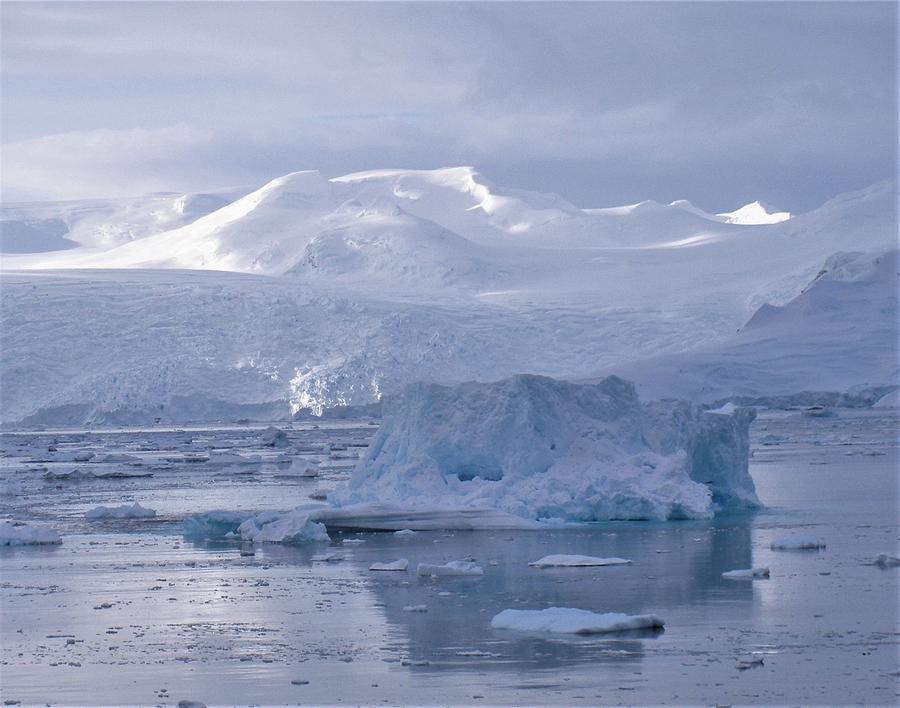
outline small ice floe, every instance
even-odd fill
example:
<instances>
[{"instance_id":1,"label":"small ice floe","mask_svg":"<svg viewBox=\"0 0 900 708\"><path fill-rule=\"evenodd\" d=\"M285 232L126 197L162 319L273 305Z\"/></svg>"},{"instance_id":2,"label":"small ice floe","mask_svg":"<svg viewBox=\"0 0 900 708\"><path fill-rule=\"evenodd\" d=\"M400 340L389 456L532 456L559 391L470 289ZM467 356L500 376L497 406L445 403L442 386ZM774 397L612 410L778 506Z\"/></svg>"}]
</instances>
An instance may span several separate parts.
<instances>
[{"instance_id":1,"label":"small ice floe","mask_svg":"<svg viewBox=\"0 0 900 708\"><path fill-rule=\"evenodd\" d=\"M62 539L59 533L52 528L40 526L32 526L25 523L10 521L1 521L0 526L0 546L41 545L53 545L62 543Z\"/></svg>"},{"instance_id":2,"label":"small ice floe","mask_svg":"<svg viewBox=\"0 0 900 708\"><path fill-rule=\"evenodd\" d=\"M136 463L140 462L140 458L136 456L125 453L110 453L101 458L94 458L94 462L109 463Z\"/></svg>"},{"instance_id":3,"label":"small ice floe","mask_svg":"<svg viewBox=\"0 0 900 708\"><path fill-rule=\"evenodd\" d=\"M473 657L492 658L496 658L503 655L497 653L479 650L475 649L476 650L465 650L456 652L455 656L466 657Z\"/></svg>"},{"instance_id":4,"label":"small ice floe","mask_svg":"<svg viewBox=\"0 0 900 708\"><path fill-rule=\"evenodd\" d=\"M473 562L462 560L460 561L451 561L442 565L420 563L417 568L417 575L422 576L440 577L463 576L480 576L484 575L483 569Z\"/></svg>"},{"instance_id":5,"label":"small ice floe","mask_svg":"<svg viewBox=\"0 0 900 708\"><path fill-rule=\"evenodd\" d=\"M59 470L49 470L42 475L42 478L49 481L57 480L62 481L78 481L96 479L96 475L92 472L78 468L73 469Z\"/></svg>"},{"instance_id":6,"label":"small ice floe","mask_svg":"<svg viewBox=\"0 0 900 708\"><path fill-rule=\"evenodd\" d=\"M764 659L762 655L758 654L752 654L738 658L736 664L736 668L742 671L764 665Z\"/></svg>"},{"instance_id":7,"label":"small ice floe","mask_svg":"<svg viewBox=\"0 0 900 708\"><path fill-rule=\"evenodd\" d=\"M813 550L824 549L827 544L817 539L809 537L785 537L773 541L769 547L773 550Z\"/></svg>"},{"instance_id":8,"label":"small ice floe","mask_svg":"<svg viewBox=\"0 0 900 708\"><path fill-rule=\"evenodd\" d=\"M397 537L409 537L417 535L417 532L410 529L403 529L394 532L393 535Z\"/></svg>"},{"instance_id":9,"label":"small ice floe","mask_svg":"<svg viewBox=\"0 0 900 708\"><path fill-rule=\"evenodd\" d=\"M301 477L312 478L317 477L319 473L319 469L318 465L311 461L300 458L294 458L291 463L290 473Z\"/></svg>"},{"instance_id":10,"label":"small ice floe","mask_svg":"<svg viewBox=\"0 0 900 708\"><path fill-rule=\"evenodd\" d=\"M369 568L370 571L399 571L404 572L407 570L409 561L405 558L403 558L390 562L374 562Z\"/></svg>"},{"instance_id":11,"label":"small ice floe","mask_svg":"<svg viewBox=\"0 0 900 708\"><path fill-rule=\"evenodd\" d=\"M713 409L708 409L704 412L711 414L724 415L733 415L738 408L733 402L728 402L723 405L717 408Z\"/></svg>"},{"instance_id":12,"label":"small ice floe","mask_svg":"<svg viewBox=\"0 0 900 708\"><path fill-rule=\"evenodd\" d=\"M86 462L90 460L95 457L95 453L91 451L80 451L76 452L72 455L73 461L78 462Z\"/></svg>"},{"instance_id":13,"label":"small ice floe","mask_svg":"<svg viewBox=\"0 0 900 708\"><path fill-rule=\"evenodd\" d=\"M342 545L357 545L366 543L365 539L359 539L354 538L354 539L342 539Z\"/></svg>"},{"instance_id":14,"label":"small ice floe","mask_svg":"<svg viewBox=\"0 0 900 708\"><path fill-rule=\"evenodd\" d=\"M124 505L113 507L99 506L90 510L85 514L85 518L89 520L116 519L143 519L156 517L157 512L153 509L144 507L136 502L131 505Z\"/></svg>"},{"instance_id":15,"label":"small ice floe","mask_svg":"<svg viewBox=\"0 0 900 708\"><path fill-rule=\"evenodd\" d=\"M870 560L863 563L865 565L873 565L882 568L896 567L900 566L900 557L891 554L881 553Z\"/></svg>"},{"instance_id":16,"label":"small ice floe","mask_svg":"<svg viewBox=\"0 0 900 708\"><path fill-rule=\"evenodd\" d=\"M237 530L243 540L255 543L275 543L292 544L310 542L325 542L330 541L325 525L312 520L308 510L299 508L292 511L283 513L277 512L267 512L261 513L241 523Z\"/></svg>"},{"instance_id":17,"label":"small ice floe","mask_svg":"<svg viewBox=\"0 0 900 708\"><path fill-rule=\"evenodd\" d=\"M579 555L553 554L555 555L548 555L536 561L529 563L529 566L541 568L554 567L587 567L621 565L632 564L631 560L614 557L607 558Z\"/></svg>"},{"instance_id":18,"label":"small ice floe","mask_svg":"<svg viewBox=\"0 0 900 708\"><path fill-rule=\"evenodd\" d=\"M658 629L664 626L663 620L653 614L632 616L619 613L595 613L587 610L572 608L551 607L543 610L523 610L507 609L494 616L490 626L495 629L507 629L531 632L544 632L578 634L608 633L646 629Z\"/></svg>"},{"instance_id":19,"label":"small ice floe","mask_svg":"<svg viewBox=\"0 0 900 708\"><path fill-rule=\"evenodd\" d=\"M333 553L328 553L313 555L311 559L314 562L338 562L344 560L344 555L338 552L331 552Z\"/></svg>"},{"instance_id":20,"label":"small ice floe","mask_svg":"<svg viewBox=\"0 0 900 708\"><path fill-rule=\"evenodd\" d=\"M286 433L275 426L270 426L261 433L260 442L263 446L280 448L288 446L289 442Z\"/></svg>"},{"instance_id":21,"label":"small ice floe","mask_svg":"<svg viewBox=\"0 0 900 708\"><path fill-rule=\"evenodd\" d=\"M723 578L734 580L743 580L766 579L770 578L770 573L769 568L763 567L758 568L746 569L741 569L724 572L722 574Z\"/></svg>"},{"instance_id":22,"label":"small ice floe","mask_svg":"<svg viewBox=\"0 0 900 708\"><path fill-rule=\"evenodd\" d=\"M414 605L404 606L403 609L404 612L419 613L426 613L428 610L427 605L421 604L419 605Z\"/></svg>"}]
</instances>

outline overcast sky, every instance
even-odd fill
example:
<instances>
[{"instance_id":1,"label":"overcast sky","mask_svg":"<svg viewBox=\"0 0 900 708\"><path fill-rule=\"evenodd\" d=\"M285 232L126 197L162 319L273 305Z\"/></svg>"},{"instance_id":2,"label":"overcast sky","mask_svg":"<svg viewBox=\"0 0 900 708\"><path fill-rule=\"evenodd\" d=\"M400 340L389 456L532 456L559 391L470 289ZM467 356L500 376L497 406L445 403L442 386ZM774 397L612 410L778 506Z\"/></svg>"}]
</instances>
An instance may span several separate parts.
<instances>
[{"instance_id":1,"label":"overcast sky","mask_svg":"<svg viewBox=\"0 0 900 708\"><path fill-rule=\"evenodd\" d=\"M379 167L429 168L470 163L499 185L558 192L582 207L685 198L711 211L729 210L758 197L795 212L812 208L835 194L897 176L897 4L893 3L405 3L74 3L0 4L2 69L2 184L4 200L110 196L260 183L286 172L315 168L330 176Z\"/></svg>"}]
</instances>

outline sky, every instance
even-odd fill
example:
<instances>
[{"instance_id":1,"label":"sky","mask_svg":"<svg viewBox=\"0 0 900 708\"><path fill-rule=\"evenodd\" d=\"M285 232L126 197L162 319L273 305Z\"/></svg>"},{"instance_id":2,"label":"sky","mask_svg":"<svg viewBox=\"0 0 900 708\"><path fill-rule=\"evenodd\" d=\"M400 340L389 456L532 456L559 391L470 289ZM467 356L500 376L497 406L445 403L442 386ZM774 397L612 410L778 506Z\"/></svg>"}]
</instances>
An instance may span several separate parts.
<instances>
[{"instance_id":1,"label":"sky","mask_svg":"<svg viewBox=\"0 0 900 708\"><path fill-rule=\"evenodd\" d=\"M316 168L329 177L378 167L426 168L472 164L497 185L559 193L582 208L686 198L708 211L728 211L757 198L794 212L811 209L837 194L897 176L897 4L892 2L434 3L139 3L1 3L0 13L0 200L9 201L127 196L156 191L191 191L261 183L287 172Z\"/></svg>"}]
</instances>

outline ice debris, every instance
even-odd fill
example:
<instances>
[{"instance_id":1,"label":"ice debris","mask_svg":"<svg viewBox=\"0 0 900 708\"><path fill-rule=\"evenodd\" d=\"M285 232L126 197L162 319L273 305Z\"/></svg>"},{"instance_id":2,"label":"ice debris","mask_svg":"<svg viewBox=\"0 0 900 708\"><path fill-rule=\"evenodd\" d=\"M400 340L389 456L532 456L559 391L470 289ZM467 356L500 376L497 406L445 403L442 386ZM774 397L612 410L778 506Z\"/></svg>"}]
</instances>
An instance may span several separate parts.
<instances>
[{"instance_id":1,"label":"ice debris","mask_svg":"<svg viewBox=\"0 0 900 708\"><path fill-rule=\"evenodd\" d=\"M468 383L451 386L415 383L385 402L383 424L347 486L328 496L337 506L378 503L411 510L427 505L498 511L531 521L553 519L582 522L615 519L661 519L708 518L724 506L755 506L759 504L749 472L749 426L756 413L746 407L712 413L685 401L640 402L632 383L611 376L595 384L577 384L534 375L520 375L494 383Z\"/></svg>"},{"instance_id":2,"label":"ice debris","mask_svg":"<svg viewBox=\"0 0 900 708\"><path fill-rule=\"evenodd\" d=\"M307 542L326 542L330 540L325 525L311 520L309 511L297 509L291 512L284 513L270 512L259 514L243 522L238 528L238 532L243 540L258 543L280 543L291 544Z\"/></svg>"},{"instance_id":3,"label":"ice debris","mask_svg":"<svg viewBox=\"0 0 900 708\"><path fill-rule=\"evenodd\" d=\"M52 528L41 526L33 526L25 523L12 521L1 521L0 526L0 546L39 545L47 545L62 544L62 539L59 533Z\"/></svg>"},{"instance_id":4,"label":"ice debris","mask_svg":"<svg viewBox=\"0 0 900 708\"><path fill-rule=\"evenodd\" d=\"M122 505L115 507L98 506L90 510L85 514L85 518L89 520L116 519L142 519L155 517L157 513L156 510L144 507L136 502L131 505Z\"/></svg>"},{"instance_id":5,"label":"ice debris","mask_svg":"<svg viewBox=\"0 0 900 708\"><path fill-rule=\"evenodd\" d=\"M553 554L545 556L538 560L529 563L529 566L542 568L553 567L583 567L606 566L632 564L631 560L614 557L605 558L592 556L578 555Z\"/></svg>"},{"instance_id":6,"label":"ice debris","mask_svg":"<svg viewBox=\"0 0 900 708\"><path fill-rule=\"evenodd\" d=\"M607 633L643 629L658 629L664 626L663 620L652 614L631 616L619 613L595 613L587 610L571 608L552 607L542 610L523 610L507 609L494 616L490 626L495 629L508 629L532 632L545 632L579 634Z\"/></svg>"},{"instance_id":7,"label":"ice debris","mask_svg":"<svg viewBox=\"0 0 900 708\"><path fill-rule=\"evenodd\" d=\"M282 430L274 426L270 426L262 432L260 441L263 446L270 447L287 447L289 443L286 433Z\"/></svg>"}]
</instances>

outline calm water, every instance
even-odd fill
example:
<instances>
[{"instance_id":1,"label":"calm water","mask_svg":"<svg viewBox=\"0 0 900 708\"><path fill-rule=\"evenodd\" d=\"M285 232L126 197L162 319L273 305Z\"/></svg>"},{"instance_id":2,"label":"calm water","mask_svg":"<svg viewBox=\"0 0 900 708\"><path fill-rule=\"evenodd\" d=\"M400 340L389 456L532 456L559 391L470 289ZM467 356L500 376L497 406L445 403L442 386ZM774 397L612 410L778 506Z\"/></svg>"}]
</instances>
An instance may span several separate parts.
<instances>
[{"instance_id":1,"label":"calm water","mask_svg":"<svg viewBox=\"0 0 900 708\"><path fill-rule=\"evenodd\" d=\"M563 704L626 703L898 703L898 568L883 570L863 563L878 552L898 552L897 417L865 410L830 419L804 419L796 413L764 413L754 426L752 472L766 511L700 523L617 523L589 529L516 532L424 532L407 539L385 534L333 534L333 544L299 548L268 546L243 557L238 544L189 542L181 536L181 520L189 513L213 509L286 509L343 480L374 429L373 425L298 426L288 431L294 448L323 465L318 480L294 478L273 451L258 448L259 430L60 432L4 436L2 516L48 521L66 535L62 547L0 549L2 605L2 700L28 703L173 705L184 698L212 704L366 703ZM522 634L490 629L490 618L504 608L541 608L555 605L600 611L653 612L667 620L664 633L589 638ZM153 477L79 482L43 479L42 474L74 468L122 469L122 464L44 462L27 447L54 443L58 453L86 449L134 453ZM404 557L415 564L473 557L486 569L483 579L418 580L413 573L371 573L369 564ZM539 570L526 565L549 552L629 557L634 565L607 568ZM206 450L211 444L263 455L258 465L238 470L182 461L184 454ZM99 504L114 505L136 501L160 511L156 520L85 522L84 511ZM768 549L772 539L793 534L819 537L828 544L822 552L775 552ZM761 565L771 568L771 579L748 583L721 579L722 571ZM735 662L754 651L765 664L741 671ZM314 555L339 551L344 559L321 563ZM428 606L425 613L404 610L416 604ZM365 543L341 545L348 537Z\"/></svg>"}]
</instances>

